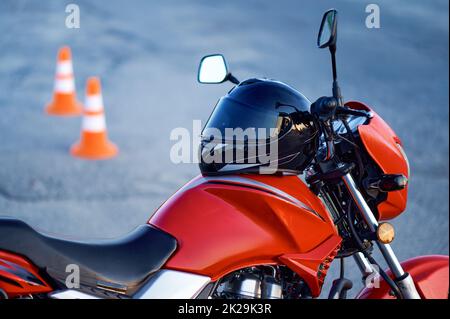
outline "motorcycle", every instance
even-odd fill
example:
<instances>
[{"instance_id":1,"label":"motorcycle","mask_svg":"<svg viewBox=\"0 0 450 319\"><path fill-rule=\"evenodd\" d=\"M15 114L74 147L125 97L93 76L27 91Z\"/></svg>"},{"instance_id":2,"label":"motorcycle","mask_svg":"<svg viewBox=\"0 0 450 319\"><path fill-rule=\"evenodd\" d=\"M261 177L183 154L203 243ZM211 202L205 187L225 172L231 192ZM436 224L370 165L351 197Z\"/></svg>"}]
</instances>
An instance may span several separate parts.
<instances>
[{"instance_id":1,"label":"motorcycle","mask_svg":"<svg viewBox=\"0 0 450 319\"><path fill-rule=\"evenodd\" d=\"M318 36L318 48L328 48L331 54L333 81L332 96L320 98L310 105L310 114L320 130L319 143L312 160L301 177L295 174L218 173L200 175L181 188L158 209L146 225L142 225L126 236L112 240L76 241L53 237L35 230L20 220L4 217L0 219L0 298L114 299L183 298L253 298L286 299L316 298L320 295L330 264L337 259L341 262L340 276L333 282L328 298L345 299L353 283L345 277L344 259L352 257L357 264L363 279L379 280L379 287L368 285L360 291L356 298L414 299L449 298L449 256L423 255L400 263L390 245L395 235L395 229L387 221L400 215L406 208L409 171L408 161L399 137L372 108L361 102L349 101L344 104L337 79L336 65L337 11L333 9L324 14ZM202 83L221 83L229 81L239 86L243 83L230 73L223 55L210 55L202 58L197 79ZM372 252L377 246L388 266L388 270L381 269Z\"/></svg>"}]
</instances>

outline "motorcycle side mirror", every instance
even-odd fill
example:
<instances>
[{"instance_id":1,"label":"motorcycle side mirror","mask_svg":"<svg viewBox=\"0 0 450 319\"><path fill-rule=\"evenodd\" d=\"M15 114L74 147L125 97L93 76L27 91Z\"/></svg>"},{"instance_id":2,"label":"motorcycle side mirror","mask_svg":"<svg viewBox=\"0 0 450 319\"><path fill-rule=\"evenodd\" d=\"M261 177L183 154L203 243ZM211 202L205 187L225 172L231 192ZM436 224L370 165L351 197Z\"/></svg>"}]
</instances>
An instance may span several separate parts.
<instances>
[{"instance_id":1,"label":"motorcycle side mirror","mask_svg":"<svg viewBox=\"0 0 450 319\"><path fill-rule=\"evenodd\" d=\"M333 94L333 97L337 99L339 105L343 105L343 100L337 79L336 61L336 57L335 55L336 51L337 31L337 10L331 9L324 13L320 27L318 36L317 40L317 44L319 48L324 48L328 47L330 51L331 56L333 79L333 86L332 90Z\"/></svg>"},{"instance_id":2,"label":"motorcycle side mirror","mask_svg":"<svg viewBox=\"0 0 450 319\"><path fill-rule=\"evenodd\" d=\"M318 47L321 48L332 47L336 45L337 33L337 12L335 9L331 9L324 13L320 27L317 42Z\"/></svg>"},{"instance_id":3,"label":"motorcycle side mirror","mask_svg":"<svg viewBox=\"0 0 450 319\"><path fill-rule=\"evenodd\" d=\"M199 83L210 84L217 84L222 83L226 81L230 81L235 84L239 84L239 82L228 70L227 64L223 55L219 54L215 54L209 55L203 57L200 62L197 79Z\"/></svg>"}]
</instances>

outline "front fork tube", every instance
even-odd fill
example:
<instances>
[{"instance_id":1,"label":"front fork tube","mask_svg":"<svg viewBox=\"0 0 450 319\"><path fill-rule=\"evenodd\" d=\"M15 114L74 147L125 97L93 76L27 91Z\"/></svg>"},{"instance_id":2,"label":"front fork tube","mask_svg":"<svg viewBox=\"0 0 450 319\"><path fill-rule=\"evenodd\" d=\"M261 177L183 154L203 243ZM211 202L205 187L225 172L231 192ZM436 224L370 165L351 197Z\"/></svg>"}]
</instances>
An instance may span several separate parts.
<instances>
[{"instance_id":1,"label":"front fork tube","mask_svg":"<svg viewBox=\"0 0 450 319\"><path fill-rule=\"evenodd\" d=\"M355 254L354 253L353 257L362 275L363 283L365 282L366 278L374 273L375 271L374 269L363 253L359 252Z\"/></svg>"},{"instance_id":2,"label":"front fork tube","mask_svg":"<svg viewBox=\"0 0 450 319\"><path fill-rule=\"evenodd\" d=\"M383 244L377 240L376 243L391 270L395 278L395 281L402 294L405 299L420 299L420 295L418 293L411 276L405 272L389 244ZM372 232L376 232L378 226L378 222L364 198L358 189L350 173L346 173L342 178L353 199L367 224ZM368 262L362 254L355 257L356 262L360 268L364 267L364 271L368 270L364 264Z\"/></svg>"}]
</instances>

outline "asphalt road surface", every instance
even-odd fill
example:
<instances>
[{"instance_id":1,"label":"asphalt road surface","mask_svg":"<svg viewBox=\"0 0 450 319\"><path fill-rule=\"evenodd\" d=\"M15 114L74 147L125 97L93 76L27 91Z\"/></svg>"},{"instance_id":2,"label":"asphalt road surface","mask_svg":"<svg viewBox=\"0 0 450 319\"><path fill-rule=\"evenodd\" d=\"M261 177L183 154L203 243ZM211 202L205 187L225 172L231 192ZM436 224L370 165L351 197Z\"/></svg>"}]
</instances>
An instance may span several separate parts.
<instances>
[{"instance_id":1,"label":"asphalt road surface","mask_svg":"<svg viewBox=\"0 0 450 319\"><path fill-rule=\"evenodd\" d=\"M404 142L411 165L410 195L407 211L393 222L398 233L393 246L400 259L426 254L448 254L449 244L449 104L448 1L376 1L380 8L381 28L367 29L366 24L366 1L173 1L72 1L80 6L80 29L65 28L65 1L0 1L0 158L0 215L14 216L48 232L78 237L111 237L124 234L147 220L160 204L199 171L196 164L173 164L170 160L170 132L177 127L192 129L192 119L206 121L218 97L229 91L230 84L202 86L196 83L197 65L202 55L219 52L224 54L233 73L239 78L262 76L278 79L295 87L312 100L331 93L330 61L328 51L316 49L315 40L322 13L331 6L340 11L337 61L341 87L346 100L356 99L368 103L393 127ZM44 106L51 99L56 50L66 43L73 49L76 82L79 98L83 99L85 78L92 75L101 76L110 139L120 146L120 155L113 160L98 162L83 161L70 156L68 149L79 137L80 118L55 118L44 115ZM356 267L348 267L348 276L355 282L354 295L360 286ZM335 265L330 276L337 274Z\"/></svg>"}]
</instances>

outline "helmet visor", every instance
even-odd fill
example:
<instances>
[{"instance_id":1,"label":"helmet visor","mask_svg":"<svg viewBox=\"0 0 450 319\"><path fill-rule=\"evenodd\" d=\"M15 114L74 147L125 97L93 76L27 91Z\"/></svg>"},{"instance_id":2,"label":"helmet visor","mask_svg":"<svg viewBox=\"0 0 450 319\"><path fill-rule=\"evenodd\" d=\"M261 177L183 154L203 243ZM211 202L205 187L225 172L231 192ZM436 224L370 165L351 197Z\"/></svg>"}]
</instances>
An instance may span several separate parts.
<instances>
[{"instance_id":1,"label":"helmet visor","mask_svg":"<svg viewBox=\"0 0 450 319\"><path fill-rule=\"evenodd\" d=\"M202 139L207 140L214 138L218 139L219 135L223 141L245 141L250 143L265 139L272 138L283 135L290 130L292 122L288 114L285 114L255 107L250 105L241 103L228 97L223 97L218 102L215 108L205 126L202 132Z\"/></svg>"}]
</instances>

